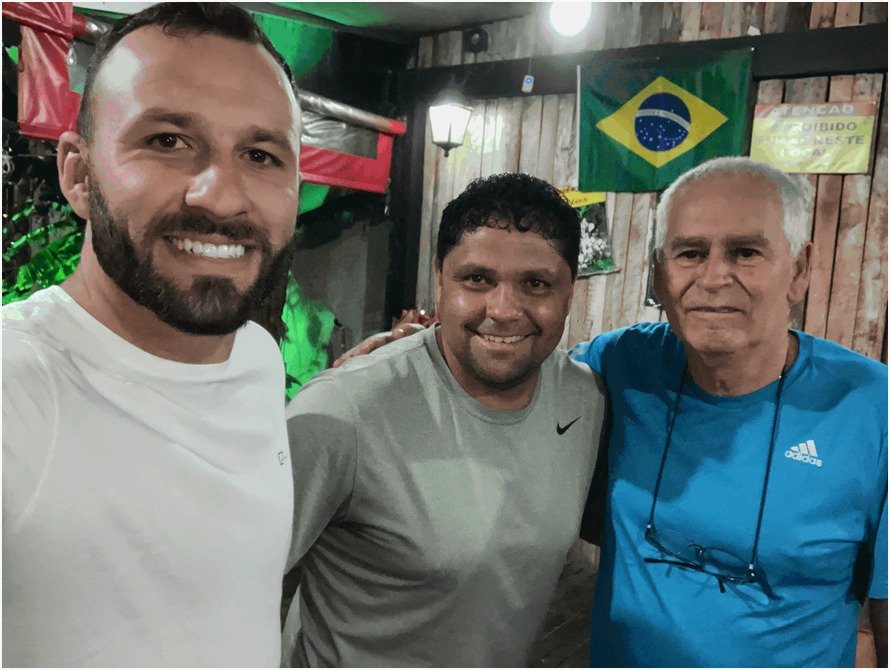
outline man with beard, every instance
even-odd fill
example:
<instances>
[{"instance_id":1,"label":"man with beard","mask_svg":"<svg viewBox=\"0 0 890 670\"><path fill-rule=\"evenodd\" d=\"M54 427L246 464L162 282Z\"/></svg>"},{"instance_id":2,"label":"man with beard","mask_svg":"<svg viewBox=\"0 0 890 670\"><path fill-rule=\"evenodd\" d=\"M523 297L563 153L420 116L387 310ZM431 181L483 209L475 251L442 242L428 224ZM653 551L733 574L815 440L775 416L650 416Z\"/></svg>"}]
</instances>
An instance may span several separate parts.
<instances>
[{"instance_id":1,"label":"man with beard","mask_svg":"<svg viewBox=\"0 0 890 670\"><path fill-rule=\"evenodd\" d=\"M285 663L303 666L521 666L542 622L567 552L576 539L603 418L604 397L591 370L554 350L562 335L576 277L580 229L577 214L552 186L527 174L503 174L475 181L444 210L438 236L436 274L438 326L314 378L288 406L288 426L295 483L294 535L289 564L300 563L300 585L285 626Z\"/></svg>"},{"instance_id":2,"label":"man with beard","mask_svg":"<svg viewBox=\"0 0 890 670\"><path fill-rule=\"evenodd\" d=\"M23 666L270 666L279 663L281 580L291 533L292 485L285 434L283 366L274 340L246 315L288 263L297 212L299 111L287 66L246 12L231 5L171 3L148 8L117 25L98 46L89 70L77 130L60 137L58 159L62 190L77 214L88 220L80 265L68 281L3 309L3 648L5 664Z\"/></svg>"}]
</instances>

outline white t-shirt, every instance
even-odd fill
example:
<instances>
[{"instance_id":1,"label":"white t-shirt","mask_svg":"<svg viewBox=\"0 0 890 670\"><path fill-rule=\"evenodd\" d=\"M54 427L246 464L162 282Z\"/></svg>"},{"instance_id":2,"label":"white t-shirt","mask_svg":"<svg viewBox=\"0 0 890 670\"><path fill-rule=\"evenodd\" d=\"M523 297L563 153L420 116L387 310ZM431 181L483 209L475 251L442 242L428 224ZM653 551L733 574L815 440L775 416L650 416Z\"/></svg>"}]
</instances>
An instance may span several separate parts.
<instances>
[{"instance_id":1,"label":"white t-shirt","mask_svg":"<svg viewBox=\"0 0 890 670\"><path fill-rule=\"evenodd\" d=\"M128 343L92 317L57 286L3 308L3 664L39 666L273 666L279 665L281 582L291 536L293 488L285 430L283 365L273 339L256 323L239 329L229 361L217 365L183 364L156 357Z\"/></svg>"}]
</instances>

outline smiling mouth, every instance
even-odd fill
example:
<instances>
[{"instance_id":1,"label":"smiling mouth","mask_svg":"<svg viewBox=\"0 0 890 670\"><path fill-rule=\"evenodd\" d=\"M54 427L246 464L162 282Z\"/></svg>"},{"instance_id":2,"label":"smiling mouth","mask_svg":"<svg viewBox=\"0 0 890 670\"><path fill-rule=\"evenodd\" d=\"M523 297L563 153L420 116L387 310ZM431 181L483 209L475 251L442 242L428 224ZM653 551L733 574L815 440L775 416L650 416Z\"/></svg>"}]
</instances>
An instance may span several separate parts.
<instances>
[{"instance_id":1,"label":"smiling mouth","mask_svg":"<svg viewBox=\"0 0 890 670\"><path fill-rule=\"evenodd\" d=\"M241 243L234 243L220 244L208 242L186 237L171 237L167 240L178 249L190 255L207 258L226 260L241 259L250 248Z\"/></svg>"},{"instance_id":2,"label":"smiling mouth","mask_svg":"<svg viewBox=\"0 0 890 670\"><path fill-rule=\"evenodd\" d=\"M480 333L475 334L488 342L503 344L514 344L522 341L529 337L529 335L498 336Z\"/></svg>"}]
</instances>

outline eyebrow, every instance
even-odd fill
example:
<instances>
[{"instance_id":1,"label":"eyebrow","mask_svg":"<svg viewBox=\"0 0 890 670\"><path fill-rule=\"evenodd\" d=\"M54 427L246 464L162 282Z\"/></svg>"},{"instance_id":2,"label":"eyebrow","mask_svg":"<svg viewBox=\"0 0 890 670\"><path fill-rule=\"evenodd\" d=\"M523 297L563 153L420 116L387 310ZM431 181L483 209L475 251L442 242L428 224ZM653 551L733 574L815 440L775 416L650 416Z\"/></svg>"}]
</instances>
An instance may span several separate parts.
<instances>
[{"instance_id":1,"label":"eyebrow","mask_svg":"<svg viewBox=\"0 0 890 670\"><path fill-rule=\"evenodd\" d=\"M495 271L489 267L471 262L455 267L453 271L455 275L470 273L477 274L491 274ZM518 274L522 277L537 276L552 279L556 277L558 273L552 269L544 267L538 268L530 268L521 270Z\"/></svg>"},{"instance_id":2,"label":"eyebrow","mask_svg":"<svg viewBox=\"0 0 890 670\"><path fill-rule=\"evenodd\" d=\"M769 246L769 240L761 234L757 233L756 234L733 236L727 238L726 241L729 245L736 246Z\"/></svg>"},{"instance_id":3,"label":"eyebrow","mask_svg":"<svg viewBox=\"0 0 890 670\"><path fill-rule=\"evenodd\" d=\"M721 243L731 246L769 246L769 242L767 238L758 232L754 234L746 235L730 236L721 240ZM706 246L710 246L710 240L703 237L676 237L671 240L669 246L672 250L685 247Z\"/></svg>"},{"instance_id":4,"label":"eyebrow","mask_svg":"<svg viewBox=\"0 0 890 670\"><path fill-rule=\"evenodd\" d=\"M247 134L251 142L273 144L283 151L288 152L291 156L295 155L292 145L285 134L273 131L257 126L252 126L247 129Z\"/></svg>"},{"instance_id":5,"label":"eyebrow","mask_svg":"<svg viewBox=\"0 0 890 670\"><path fill-rule=\"evenodd\" d=\"M167 123L182 128L188 127L194 125L196 121L195 117L191 114L176 112L157 107L150 108L141 113L136 120L137 123L144 122L152 122Z\"/></svg>"}]
</instances>

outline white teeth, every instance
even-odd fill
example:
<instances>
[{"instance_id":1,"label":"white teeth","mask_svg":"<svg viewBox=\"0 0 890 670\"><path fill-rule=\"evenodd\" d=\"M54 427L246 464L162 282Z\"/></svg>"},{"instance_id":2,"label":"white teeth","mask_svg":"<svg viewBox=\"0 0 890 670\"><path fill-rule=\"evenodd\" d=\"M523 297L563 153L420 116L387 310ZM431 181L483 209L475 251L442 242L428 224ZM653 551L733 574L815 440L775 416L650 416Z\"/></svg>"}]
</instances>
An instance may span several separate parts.
<instances>
[{"instance_id":1,"label":"white teeth","mask_svg":"<svg viewBox=\"0 0 890 670\"><path fill-rule=\"evenodd\" d=\"M497 343L515 343L523 340L527 336L523 335L519 335L506 337L501 337L490 335L480 334L485 340Z\"/></svg>"},{"instance_id":2,"label":"white teeth","mask_svg":"<svg viewBox=\"0 0 890 670\"><path fill-rule=\"evenodd\" d=\"M228 259L241 258L245 253L245 247L240 244L222 244L218 245L209 243L204 243L187 239L175 239L174 243L177 248L195 255L198 255L210 258Z\"/></svg>"}]
</instances>

